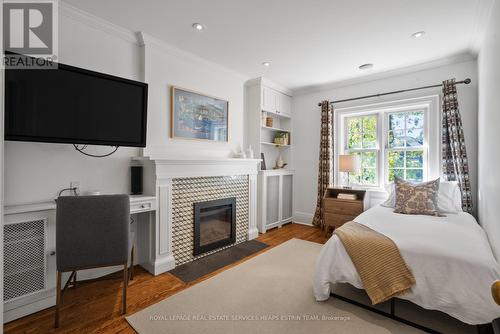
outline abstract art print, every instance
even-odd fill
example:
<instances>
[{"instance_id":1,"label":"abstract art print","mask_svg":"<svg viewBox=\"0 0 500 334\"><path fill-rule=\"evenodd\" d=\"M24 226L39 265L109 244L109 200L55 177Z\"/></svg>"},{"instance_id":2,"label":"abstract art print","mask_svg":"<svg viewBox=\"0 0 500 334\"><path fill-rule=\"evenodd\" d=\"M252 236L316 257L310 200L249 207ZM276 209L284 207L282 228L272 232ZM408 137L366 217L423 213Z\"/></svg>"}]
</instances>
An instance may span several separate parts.
<instances>
[{"instance_id":1,"label":"abstract art print","mask_svg":"<svg viewBox=\"0 0 500 334\"><path fill-rule=\"evenodd\" d=\"M171 98L171 137L178 138L193 139L215 141L228 141L228 101L205 95L192 91L177 87L172 87Z\"/></svg>"}]
</instances>

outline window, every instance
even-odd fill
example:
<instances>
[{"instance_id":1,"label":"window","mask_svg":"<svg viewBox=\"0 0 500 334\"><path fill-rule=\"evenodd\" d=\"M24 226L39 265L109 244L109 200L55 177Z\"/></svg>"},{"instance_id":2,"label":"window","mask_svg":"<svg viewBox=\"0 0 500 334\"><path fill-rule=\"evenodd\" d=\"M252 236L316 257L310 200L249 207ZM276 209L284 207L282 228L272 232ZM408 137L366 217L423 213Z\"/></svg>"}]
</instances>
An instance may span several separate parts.
<instances>
[{"instance_id":1,"label":"window","mask_svg":"<svg viewBox=\"0 0 500 334\"><path fill-rule=\"evenodd\" d=\"M351 173L349 176L351 183L373 186L377 184L377 168L378 154L377 131L377 115L370 115L366 116L350 117L346 120L347 131L347 152L360 156L361 170L359 173Z\"/></svg>"},{"instance_id":2,"label":"window","mask_svg":"<svg viewBox=\"0 0 500 334\"><path fill-rule=\"evenodd\" d=\"M389 182L393 182L395 176L414 182L422 182L424 177L424 157L425 153L424 146L424 133L425 119L423 111L408 111L404 112L399 112L389 113L388 118L388 132L387 136L388 140L387 146L388 162L388 178Z\"/></svg>"},{"instance_id":3,"label":"window","mask_svg":"<svg viewBox=\"0 0 500 334\"><path fill-rule=\"evenodd\" d=\"M352 184L367 187L381 188L386 184L394 181L395 176L414 182L422 182L440 176L440 159L439 96L434 96L378 104L373 107L353 107L336 110L335 129L335 151L339 154L354 154L360 157L361 170L357 173L350 173L349 178ZM336 176L337 180L343 180L342 175L337 172Z\"/></svg>"}]
</instances>

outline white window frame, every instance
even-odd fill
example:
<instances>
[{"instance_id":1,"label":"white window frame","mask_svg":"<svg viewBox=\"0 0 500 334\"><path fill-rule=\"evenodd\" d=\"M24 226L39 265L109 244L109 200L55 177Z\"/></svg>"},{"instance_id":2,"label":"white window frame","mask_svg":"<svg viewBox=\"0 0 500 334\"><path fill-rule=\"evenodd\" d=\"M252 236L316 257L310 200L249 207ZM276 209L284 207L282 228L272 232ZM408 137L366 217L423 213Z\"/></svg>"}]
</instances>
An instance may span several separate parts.
<instances>
[{"instance_id":1,"label":"white window frame","mask_svg":"<svg viewBox=\"0 0 500 334\"><path fill-rule=\"evenodd\" d=\"M429 142L429 120L429 112L428 108L416 108L418 109L413 109L393 111L385 112L383 117L384 119L383 129L384 133L384 143L385 147L384 158L384 166L383 171L385 184L389 183L389 166L388 162L389 158L389 151L412 151L423 150L423 181L427 181L429 178L428 176L430 167L429 166L428 159L430 147ZM390 114L394 114L402 112L414 112L424 111L423 145L419 147L390 148L388 135L389 131L389 118ZM406 131L406 124L405 129Z\"/></svg>"},{"instance_id":2,"label":"white window frame","mask_svg":"<svg viewBox=\"0 0 500 334\"><path fill-rule=\"evenodd\" d=\"M363 105L340 108L335 108L334 123L334 142L333 173L335 180L335 184L339 185L343 179L343 175L338 170L338 155L343 154L347 151L347 125L346 119L350 117L362 116L374 114L378 114L377 125L377 147L378 151L377 158L377 184L373 186L363 185L355 186L361 188L383 190L388 181L388 116L390 112L413 111L417 110L424 111L424 166L423 181L434 179L442 176L441 165L441 132L440 99L439 95L428 96L392 101Z\"/></svg>"},{"instance_id":3,"label":"white window frame","mask_svg":"<svg viewBox=\"0 0 500 334\"><path fill-rule=\"evenodd\" d=\"M378 172L380 167L381 150L380 139L380 114L375 112L371 112L369 113L356 113L345 115L343 117L343 131L342 135L343 143L342 147L343 149L341 154L349 154L349 152L375 152L376 154L377 165L375 178L377 187L380 182L380 176ZM348 135L348 125L346 120L350 118L362 117L366 117L369 116L377 116L377 126L376 130L377 142L375 148L370 148L350 149L347 147ZM374 187L374 185L368 185L364 184L360 186L367 187Z\"/></svg>"}]
</instances>

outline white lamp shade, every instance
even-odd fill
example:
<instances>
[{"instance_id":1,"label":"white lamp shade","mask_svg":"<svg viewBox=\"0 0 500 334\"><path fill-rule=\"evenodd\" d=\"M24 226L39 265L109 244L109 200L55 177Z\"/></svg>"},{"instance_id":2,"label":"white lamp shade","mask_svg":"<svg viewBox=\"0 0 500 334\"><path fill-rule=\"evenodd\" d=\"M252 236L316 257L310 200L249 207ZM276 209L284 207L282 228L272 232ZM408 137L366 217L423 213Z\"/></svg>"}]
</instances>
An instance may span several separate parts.
<instances>
[{"instance_id":1,"label":"white lamp shade","mask_svg":"<svg viewBox=\"0 0 500 334\"><path fill-rule=\"evenodd\" d=\"M360 171L360 160L358 155L339 155L339 171L342 172L351 172L356 173Z\"/></svg>"}]
</instances>

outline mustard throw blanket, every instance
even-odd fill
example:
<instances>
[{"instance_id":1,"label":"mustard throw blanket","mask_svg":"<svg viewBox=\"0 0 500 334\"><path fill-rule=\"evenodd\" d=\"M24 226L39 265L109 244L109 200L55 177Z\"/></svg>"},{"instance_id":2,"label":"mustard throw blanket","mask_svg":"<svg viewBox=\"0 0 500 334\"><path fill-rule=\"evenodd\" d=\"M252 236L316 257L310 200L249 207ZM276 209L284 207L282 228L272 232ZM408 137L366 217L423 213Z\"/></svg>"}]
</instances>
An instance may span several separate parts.
<instances>
[{"instance_id":1,"label":"mustard throw blanket","mask_svg":"<svg viewBox=\"0 0 500 334\"><path fill-rule=\"evenodd\" d=\"M374 305L387 300L391 298L405 293L416 283L413 275L401 255L396 245L390 238L371 229L361 224L352 221L344 224L333 232L339 237L351 259L361 279L364 288Z\"/></svg>"}]
</instances>

